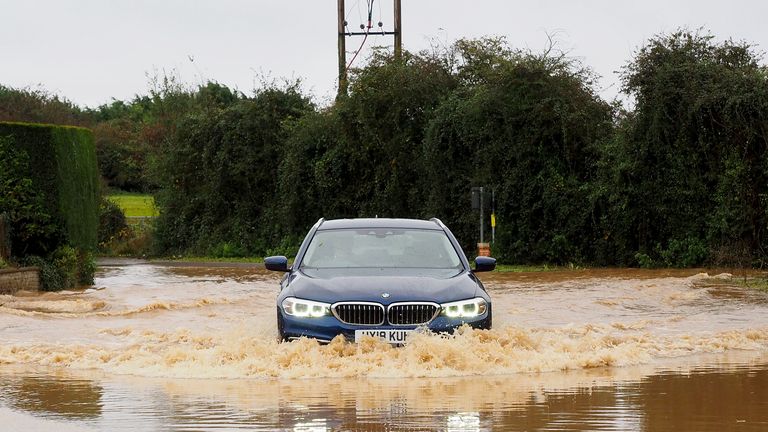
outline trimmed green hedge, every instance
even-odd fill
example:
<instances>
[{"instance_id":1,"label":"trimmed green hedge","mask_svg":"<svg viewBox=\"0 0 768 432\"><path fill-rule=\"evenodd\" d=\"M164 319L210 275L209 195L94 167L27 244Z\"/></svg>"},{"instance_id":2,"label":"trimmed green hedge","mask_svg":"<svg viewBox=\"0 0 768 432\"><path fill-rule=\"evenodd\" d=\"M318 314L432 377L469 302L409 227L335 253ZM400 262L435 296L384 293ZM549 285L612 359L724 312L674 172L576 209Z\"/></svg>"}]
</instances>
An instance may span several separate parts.
<instances>
[{"instance_id":1,"label":"trimmed green hedge","mask_svg":"<svg viewBox=\"0 0 768 432\"><path fill-rule=\"evenodd\" d=\"M63 243L79 249L93 252L97 245L99 183L94 141L92 132L86 128L36 124L0 122L0 137L9 138L17 151L23 151L27 156L29 174L28 178L35 193L42 197L43 211L50 216L50 222L54 227L46 240L41 243L38 247L46 250L27 250L28 253L42 254L54 250ZM12 246L15 254L20 252L18 244Z\"/></svg>"}]
</instances>

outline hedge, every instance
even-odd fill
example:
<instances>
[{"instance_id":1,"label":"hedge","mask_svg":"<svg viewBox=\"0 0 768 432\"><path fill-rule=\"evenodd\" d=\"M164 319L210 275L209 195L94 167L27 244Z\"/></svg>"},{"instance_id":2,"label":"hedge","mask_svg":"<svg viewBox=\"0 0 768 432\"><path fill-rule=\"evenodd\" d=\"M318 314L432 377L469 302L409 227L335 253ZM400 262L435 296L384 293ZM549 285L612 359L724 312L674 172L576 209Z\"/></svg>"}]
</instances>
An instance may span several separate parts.
<instances>
[{"instance_id":1,"label":"hedge","mask_svg":"<svg viewBox=\"0 0 768 432\"><path fill-rule=\"evenodd\" d=\"M21 244L12 244L13 255L46 254L65 244L84 251L94 251L97 245L99 188L98 173L94 141L92 132L86 128L40 124L0 122L0 138L9 139L15 151L25 153L26 164L32 192L39 197L39 201L51 227L41 232L47 232L43 239L37 239L35 247L30 249Z\"/></svg>"}]
</instances>

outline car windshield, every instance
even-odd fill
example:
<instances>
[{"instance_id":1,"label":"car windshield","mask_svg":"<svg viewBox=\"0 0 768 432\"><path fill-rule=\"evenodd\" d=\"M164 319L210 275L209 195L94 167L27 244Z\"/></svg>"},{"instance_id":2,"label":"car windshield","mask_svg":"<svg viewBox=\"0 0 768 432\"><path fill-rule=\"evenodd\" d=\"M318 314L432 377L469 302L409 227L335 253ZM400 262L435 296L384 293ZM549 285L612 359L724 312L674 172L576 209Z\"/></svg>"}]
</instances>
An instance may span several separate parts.
<instances>
[{"instance_id":1,"label":"car windshield","mask_svg":"<svg viewBox=\"0 0 768 432\"><path fill-rule=\"evenodd\" d=\"M458 269L462 266L460 258L444 231L434 230L377 228L373 229L345 229L317 231L309 245L300 267L317 269L328 268L415 268L446 269Z\"/></svg>"}]
</instances>

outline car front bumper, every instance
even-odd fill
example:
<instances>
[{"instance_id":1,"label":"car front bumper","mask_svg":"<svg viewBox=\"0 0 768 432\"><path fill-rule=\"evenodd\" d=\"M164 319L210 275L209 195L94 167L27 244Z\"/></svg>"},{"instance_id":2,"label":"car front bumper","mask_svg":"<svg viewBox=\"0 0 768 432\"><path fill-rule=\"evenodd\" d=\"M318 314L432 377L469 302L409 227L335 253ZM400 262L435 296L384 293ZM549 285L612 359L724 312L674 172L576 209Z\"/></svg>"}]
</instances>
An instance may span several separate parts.
<instances>
[{"instance_id":1,"label":"car front bumper","mask_svg":"<svg viewBox=\"0 0 768 432\"><path fill-rule=\"evenodd\" d=\"M285 314L278 306L277 310L278 330L282 340L290 340L302 337L314 338L322 342L329 342L338 335L343 335L348 341L354 341L356 330L414 330L418 328L425 328L435 333L451 333L459 327L465 324L477 329L490 329L492 324L492 314L490 303L486 312L478 317L469 319L465 318L449 318L443 315L438 316L426 325L413 326L399 325L383 325L373 326L346 324L331 315L318 318L299 318Z\"/></svg>"}]
</instances>

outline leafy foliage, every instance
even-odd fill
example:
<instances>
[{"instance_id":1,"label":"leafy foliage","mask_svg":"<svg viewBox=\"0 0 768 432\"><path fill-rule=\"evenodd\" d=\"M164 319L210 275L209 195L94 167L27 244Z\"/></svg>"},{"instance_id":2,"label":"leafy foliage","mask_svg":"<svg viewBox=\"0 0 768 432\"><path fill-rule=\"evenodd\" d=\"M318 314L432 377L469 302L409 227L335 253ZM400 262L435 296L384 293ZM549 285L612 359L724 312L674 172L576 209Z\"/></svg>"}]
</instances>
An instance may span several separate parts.
<instances>
[{"instance_id":1,"label":"leafy foliage","mask_svg":"<svg viewBox=\"0 0 768 432\"><path fill-rule=\"evenodd\" d=\"M40 268L40 276L41 288L45 291L53 291L72 288L78 285L88 285L93 284L93 276L95 272L95 265L92 253L78 250L66 245L62 245L46 258L34 255L27 256L22 259L22 263L26 266L32 266Z\"/></svg>"},{"instance_id":2,"label":"leafy foliage","mask_svg":"<svg viewBox=\"0 0 768 432\"><path fill-rule=\"evenodd\" d=\"M184 119L158 159L158 177L164 187L157 195L157 204L160 209L160 215L157 221L157 247L164 251L190 251L205 253L228 241L232 250L262 253L268 245L277 240L275 227L281 224L270 213L277 186L277 174L280 161L281 124L291 118L298 117L311 108L308 100L293 88L282 89L270 88L260 92L253 98L239 101L225 108L211 107L207 112L191 114Z\"/></svg>"},{"instance_id":3,"label":"leafy foliage","mask_svg":"<svg viewBox=\"0 0 768 432\"><path fill-rule=\"evenodd\" d=\"M612 108L598 97L591 88L591 72L563 56L540 55L508 49L498 40L480 43L460 42L457 47L460 58L457 74L467 83L443 103L431 122L425 142L425 173L433 186L425 191L431 213L440 215L464 241L475 238L477 226L476 215L468 211L470 185L483 186L496 192L498 225L496 255L504 261L524 263L537 262L565 263L591 261L592 211L588 197L590 184L595 174L597 144L612 133ZM475 245L465 242L465 250L472 251ZM446 167L450 167L450 175L446 177Z\"/></svg>"},{"instance_id":4,"label":"leafy foliage","mask_svg":"<svg viewBox=\"0 0 768 432\"><path fill-rule=\"evenodd\" d=\"M32 122L65 125L79 125L84 126L89 124L89 115L71 102L65 99L41 89L28 88L16 89L0 85L0 122Z\"/></svg>"},{"instance_id":5,"label":"leafy foliage","mask_svg":"<svg viewBox=\"0 0 768 432\"><path fill-rule=\"evenodd\" d=\"M353 71L349 95L324 108L317 108L294 86L268 85L250 97L214 82L191 88L166 75L153 81L149 94L83 111L71 106L72 119L94 124L101 175L111 187L156 192L160 212L154 245L159 253L211 254L223 257L294 252L309 227L320 217L439 217L454 230L468 254L474 253L478 214L470 209L470 187L481 186L495 193L498 224L493 254L505 262L534 263L663 266L693 266L707 264L762 265L768 256L768 71L750 44L730 41L720 42L704 32L681 31L652 38L638 50L621 72L624 92L635 102L629 110L601 99L594 88L595 76L588 68L552 48L542 54L511 48L502 37L460 41L446 48L395 57L384 50L376 50L365 67ZM12 217L41 220L27 229L50 226L44 217L57 218L55 209L33 199L35 185L0 172L20 210ZM36 163L34 157L14 154L0 145L0 156L20 167ZM44 95L24 106L67 107L67 102ZM14 91L1 88L0 103L6 97Z\"/></svg>"},{"instance_id":6,"label":"leafy foliage","mask_svg":"<svg viewBox=\"0 0 768 432\"><path fill-rule=\"evenodd\" d=\"M47 252L49 242L58 242L61 236L61 232L52 222L52 217L46 208L44 197L38 193L30 176L31 172L29 157L25 152L14 145L14 140L10 137L0 135L0 180L0 214L5 214L9 225L11 234L10 240L11 246L15 245L17 254L23 256L29 252L34 253Z\"/></svg>"},{"instance_id":7,"label":"leafy foliage","mask_svg":"<svg viewBox=\"0 0 768 432\"><path fill-rule=\"evenodd\" d=\"M766 217L766 190L768 186L766 148L768 141L768 81L765 67L758 65L759 58L747 44L728 41L717 44L711 35L695 32L682 31L652 39L623 70L624 91L636 98L636 109L624 118L612 142L603 148L603 177L597 188L606 208L601 226L608 241L604 244L614 252L605 254L608 262L631 264L631 256L640 253L669 265L689 266L703 263L709 254L725 263L744 245L754 254L764 260Z\"/></svg>"},{"instance_id":8,"label":"leafy foliage","mask_svg":"<svg viewBox=\"0 0 768 432\"><path fill-rule=\"evenodd\" d=\"M128 227L126 221L126 217L123 211L117 204L103 196L101 196L99 204L99 222L98 237L99 247L103 248L108 244L120 236Z\"/></svg>"},{"instance_id":9,"label":"leafy foliage","mask_svg":"<svg viewBox=\"0 0 768 432\"><path fill-rule=\"evenodd\" d=\"M0 213L6 213L10 224L12 254L17 261L42 260L51 266L42 268L45 289L59 289L74 286L75 282L92 280L93 273L92 256L88 254L96 248L98 217L97 210L98 178L92 134L87 129L34 124L0 123Z\"/></svg>"},{"instance_id":10,"label":"leafy foliage","mask_svg":"<svg viewBox=\"0 0 768 432\"><path fill-rule=\"evenodd\" d=\"M372 217L420 216L423 210L424 198L422 192L425 186L423 172L422 143L428 121L441 101L456 85L456 80L444 65L432 58L405 53L403 59L397 59L379 51L364 70L357 71L350 87L351 95L327 110L311 113L286 125L284 152L279 172L279 193L281 200L276 211L285 222L281 227L283 234L300 238L319 217L333 218L363 216Z\"/></svg>"},{"instance_id":11,"label":"leafy foliage","mask_svg":"<svg viewBox=\"0 0 768 432\"><path fill-rule=\"evenodd\" d=\"M460 41L447 53L406 54L401 61L378 52L367 67L354 76L350 96L325 111L306 116L287 126L285 153L280 172L281 216L296 237L320 217L440 217L455 231L468 252L473 251L477 216L469 209L471 185L483 185L496 190L499 198L498 218L502 223L497 243L502 258L522 262L565 262L581 259L591 235L591 209L588 204L588 182L595 174L596 142L611 134L612 109L592 92L590 72L567 59L511 50L500 38L477 41Z\"/></svg>"},{"instance_id":12,"label":"leafy foliage","mask_svg":"<svg viewBox=\"0 0 768 432\"><path fill-rule=\"evenodd\" d=\"M729 42L716 44L710 36L683 31L651 40L623 70L624 90L636 99L636 109L626 113L600 99L593 86L595 78L588 68L553 50L541 54L511 49L503 39L462 40L442 52L408 53L398 60L384 51L376 52L366 67L354 72L349 95L325 110L304 111L279 123L272 137L280 142L281 154L267 162L271 179L258 182L280 199L259 195L244 185L237 189L251 192L238 198L221 182L185 180L180 193L190 210L168 212L179 224L173 238L160 231L167 248L189 249L194 239L214 238L219 246L235 239L249 239L238 247L259 253L282 237L298 239L318 217L440 217L457 233L467 253L473 253L477 214L469 209L471 185L495 191L498 226L494 252L502 261L524 263L586 263L655 266L692 266L726 259L747 244L750 256L764 248L766 168L766 72L748 45ZM211 178L221 178L223 164L212 163L208 153L218 154L229 145L220 115L190 117L175 141L186 144L174 166L191 167ZM232 211L245 201L258 203L259 210L249 214ZM249 122L238 116L225 126L235 132ZM259 177L254 172L235 170L244 184ZM227 208L227 214L201 221L202 215L217 214L206 207ZM250 222L270 229L241 229ZM180 178L160 182L178 187ZM191 220L177 219L178 214L194 216Z\"/></svg>"}]
</instances>

